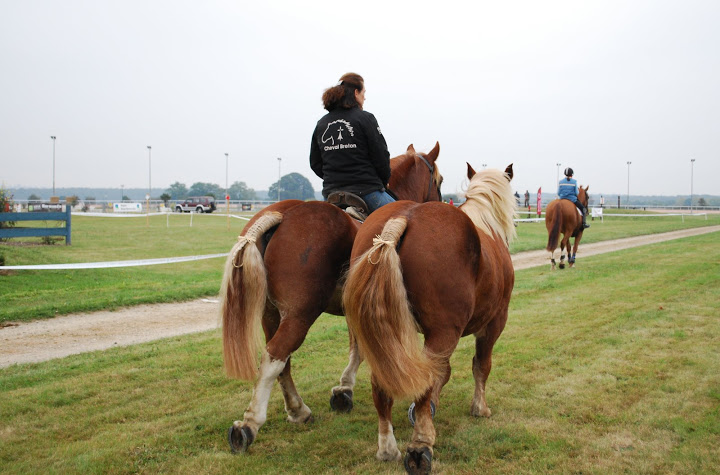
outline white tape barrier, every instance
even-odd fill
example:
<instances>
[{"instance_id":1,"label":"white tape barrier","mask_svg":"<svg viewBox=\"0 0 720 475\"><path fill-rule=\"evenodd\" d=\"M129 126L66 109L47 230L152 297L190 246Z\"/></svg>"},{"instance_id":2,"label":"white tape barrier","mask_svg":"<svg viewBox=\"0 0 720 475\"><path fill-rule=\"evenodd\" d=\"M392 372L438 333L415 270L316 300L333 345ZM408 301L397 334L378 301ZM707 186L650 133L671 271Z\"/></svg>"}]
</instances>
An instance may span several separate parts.
<instances>
[{"instance_id":1,"label":"white tape barrier","mask_svg":"<svg viewBox=\"0 0 720 475\"><path fill-rule=\"evenodd\" d=\"M0 266L0 270L58 270L81 269L97 269L127 267L157 265L184 262L201 260L224 257L227 257L227 253L216 254L168 258L147 259L141 260L114 261L81 263L35 265Z\"/></svg>"},{"instance_id":2,"label":"white tape barrier","mask_svg":"<svg viewBox=\"0 0 720 475\"><path fill-rule=\"evenodd\" d=\"M75 216L101 217L118 218L143 218L149 216L175 215L177 213L165 213L161 212L137 214L137 213L132 214L122 213L103 213L81 212L73 212L72 215ZM252 218L234 215L230 215L230 217L248 221ZM216 214L209 214L207 215L225 217L228 215ZM198 214L190 212L191 215Z\"/></svg>"}]
</instances>

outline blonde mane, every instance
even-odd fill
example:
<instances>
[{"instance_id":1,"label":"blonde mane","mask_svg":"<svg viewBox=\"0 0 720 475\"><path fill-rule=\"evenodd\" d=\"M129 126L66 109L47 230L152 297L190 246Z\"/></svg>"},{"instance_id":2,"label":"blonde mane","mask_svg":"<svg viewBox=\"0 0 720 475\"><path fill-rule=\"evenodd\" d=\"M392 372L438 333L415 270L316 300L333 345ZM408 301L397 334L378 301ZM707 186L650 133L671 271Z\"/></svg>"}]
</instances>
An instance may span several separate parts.
<instances>
[{"instance_id":1,"label":"blonde mane","mask_svg":"<svg viewBox=\"0 0 720 475\"><path fill-rule=\"evenodd\" d=\"M465 193L466 201L459 208L472 220L475 226L493 239L496 234L502 238L507 246L516 236L516 231L513 219L516 214L517 204L507 174L499 170L489 169L476 173L471 180Z\"/></svg>"}]
</instances>

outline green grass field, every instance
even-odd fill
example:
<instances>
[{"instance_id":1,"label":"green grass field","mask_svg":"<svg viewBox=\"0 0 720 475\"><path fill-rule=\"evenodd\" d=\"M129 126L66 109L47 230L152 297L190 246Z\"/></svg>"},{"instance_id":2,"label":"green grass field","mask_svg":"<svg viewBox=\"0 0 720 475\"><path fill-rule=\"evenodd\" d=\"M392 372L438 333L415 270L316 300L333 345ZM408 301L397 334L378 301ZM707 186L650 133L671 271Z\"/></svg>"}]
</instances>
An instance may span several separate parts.
<instances>
[{"instance_id":1,"label":"green grass field","mask_svg":"<svg viewBox=\"0 0 720 475\"><path fill-rule=\"evenodd\" d=\"M470 365L474 346L472 338L463 338L452 359L453 375L443 391L436 421L438 436L433 467L439 473L718 473L720 469L720 318L720 246L714 233L587 258L573 270L560 272L538 267L517 272L508 325L496 346L487 392L493 417L479 420L468 415L474 385ZM275 385L268 412L268 420L247 455L231 456L225 438L231 422L242 417L253 385L224 378L219 331L214 331L0 370L0 472L10 473L400 473L403 465L375 461L377 421L369 389L367 366L361 366L352 414L336 415L329 410L328 398L346 362L347 333L343 318L323 315L292 360L297 388L314 413L315 422L307 426L286 423L280 391ZM397 402L393 412L399 446L403 451L412 432L406 418L407 402Z\"/></svg>"},{"instance_id":2,"label":"green grass field","mask_svg":"<svg viewBox=\"0 0 720 475\"><path fill-rule=\"evenodd\" d=\"M70 313L109 309L140 304L180 301L218 294L222 276L223 258L216 258L186 263L110 269L15 271L0 276L0 321L23 321ZM34 240L34 245L17 245L17 239L0 245L0 261L9 266L43 264L90 262L174 257L229 252L246 221L231 218L229 231L225 215L195 215L190 228L190 214L168 216L151 216L147 227L145 218L105 218L73 216L73 244L38 245L39 239ZM603 224L596 220L582 239L586 243L629 236L661 232L700 226L720 224L720 215L711 215L707 221L702 217L686 218L684 224L680 217L626 218L606 219ZM521 223L518 228L518 239L511 246L512 253L545 248L547 234L543 223ZM582 257L582 243L579 252Z\"/></svg>"}]
</instances>

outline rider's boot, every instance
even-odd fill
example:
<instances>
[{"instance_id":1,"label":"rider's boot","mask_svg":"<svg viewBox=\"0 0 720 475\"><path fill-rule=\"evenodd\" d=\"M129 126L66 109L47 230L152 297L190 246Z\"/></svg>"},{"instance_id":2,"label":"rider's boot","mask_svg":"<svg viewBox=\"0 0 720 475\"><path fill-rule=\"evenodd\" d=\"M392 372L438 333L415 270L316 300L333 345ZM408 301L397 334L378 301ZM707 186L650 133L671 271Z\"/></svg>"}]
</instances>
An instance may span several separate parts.
<instances>
[{"instance_id":1,"label":"rider's boot","mask_svg":"<svg viewBox=\"0 0 720 475\"><path fill-rule=\"evenodd\" d=\"M590 226L590 225L586 223L587 209L584 209L584 211L582 215L582 223L583 229L589 228Z\"/></svg>"}]
</instances>

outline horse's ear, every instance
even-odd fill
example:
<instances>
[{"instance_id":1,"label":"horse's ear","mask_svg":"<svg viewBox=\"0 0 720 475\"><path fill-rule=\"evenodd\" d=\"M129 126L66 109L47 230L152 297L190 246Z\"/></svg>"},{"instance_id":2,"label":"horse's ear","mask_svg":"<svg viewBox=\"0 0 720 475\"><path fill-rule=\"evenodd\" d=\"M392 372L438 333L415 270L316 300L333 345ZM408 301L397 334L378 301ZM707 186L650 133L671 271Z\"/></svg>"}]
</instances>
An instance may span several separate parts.
<instances>
[{"instance_id":1,"label":"horse's ear","mask_svg":"<svg viewBox=\"0 0 720 475\"><path fill-rule=\"evenodd\" d=\"M438 158L440 149L439 142L436 142L436 144L432 150L428 153L427 157L431 162L435 162Z\"/></svg>"},{"instance_id":2,"label":"horse's ear","mask_svg":"<svg viewBox=\"0 0 720 475\"><path fill-rule=\"evenodd\" d=\"M466 162L467 164L467 175L468 179L472 179L473 177L476 173L475 171L470 164Z\"/></svg>"},{"instance_id":3,"label":"horse's ear","mask_svg":"<svg viewBox=\"0 0 720 475\"><path fill-rule=\"evenodd\" d=\"M513 165L512 163L506 167L505 172L508 178L508 181L511 181L514 175L513 172Z\"/></svg>"},{"instance_id":4,"label":"horse's ear","mask_svg":"<svg viewBox=\"0 0 720 475\"><path fill-rule=\"evenodd\" d=\"M416 154L413 144L410 144L407 149L407 152L412 154Z\"/></svg>"},{"instance_id":5,"label":"horse's ear","mask_svg":"<svg viewBox=\"0 0 720 475\"><path fill-rule=\"evenodd\" d=\"M588 184L585 188L584 187L586 194L589 189L589 185Z\"/></svg>"}]
</instances>

